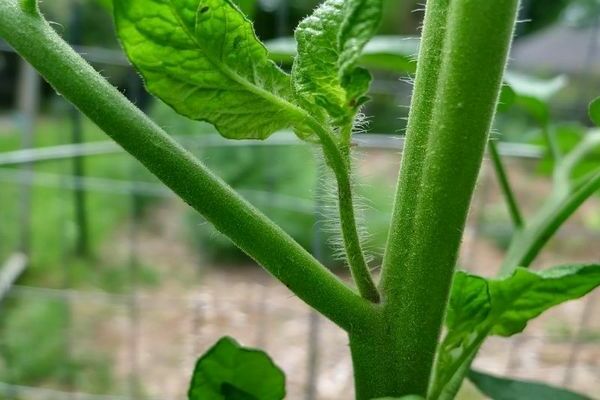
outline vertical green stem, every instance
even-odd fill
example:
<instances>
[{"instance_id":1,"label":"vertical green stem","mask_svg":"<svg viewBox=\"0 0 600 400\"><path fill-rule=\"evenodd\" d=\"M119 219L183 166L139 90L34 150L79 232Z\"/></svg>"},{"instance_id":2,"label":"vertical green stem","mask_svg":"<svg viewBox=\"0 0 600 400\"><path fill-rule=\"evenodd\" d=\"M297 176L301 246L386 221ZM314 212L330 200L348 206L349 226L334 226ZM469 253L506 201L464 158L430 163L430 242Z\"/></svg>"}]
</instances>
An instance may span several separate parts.
<instances>
[{"instance_id":1,"label":"vertical green stem","mask_svg":"<svg viewBox=\"0 0 600 400\"><path fill-rule=\"evenodd\" d=\"M422 44L408 129L405 154L401 169L395 207L384 261L381 288L386 331L399 335L393 344L398 358L396 368L400 369L394 393L386 394L396 396L412 394L426 395L460 243L472 195L480 168L499 94L501 83L515 23L518 0L483 1L479 0L428 0ZM365 389L365 399L371 393Z\"/></svg>"},{"instance_id":2,"label":"vertical green stem","mask_svg":"<svg viewBox=\"0 0 600 400\"><path fill-rule=\"evenodd\" d=\"M522 227L524 223L520 209L517 201L509 181L507 172L495 142L490 140L489 145L489 151L494 168L499 181L500 187L507 204L510 215L514 225L518 229Z\"/></svg>"}]
</instances>

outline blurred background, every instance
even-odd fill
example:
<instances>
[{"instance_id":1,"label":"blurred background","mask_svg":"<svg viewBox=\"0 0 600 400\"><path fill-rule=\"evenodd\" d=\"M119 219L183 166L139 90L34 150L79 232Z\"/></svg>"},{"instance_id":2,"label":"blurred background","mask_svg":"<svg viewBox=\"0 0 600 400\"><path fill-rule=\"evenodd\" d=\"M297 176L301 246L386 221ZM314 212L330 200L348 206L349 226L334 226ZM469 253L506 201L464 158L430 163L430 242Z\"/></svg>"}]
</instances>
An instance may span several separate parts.
<instances>
[{"instance_id":1,"label":"blurred background","mask_svg":"<svg viewBox=\"0 0 600 400\"><path fill-rule=\"evenodd\" d=\"M0 399L148 399L157 400L184 399L194 360L222 335L232 335L245 345L265 348L288 375L288 399L335 400L352 398L352 374L345 335L316 315L243 255L112 142L102 132L50 88L9 46L0 41L0 358ZM219 138L210 125L186 120L149 95L119 49L110 14L110 0L52 0L40 4L48 20L89 62L166 130L342 277L348 276L336 254L336 233L331 184L313 147L297 142L290 133L281 133L264 142L229 142ZM572 148L588 133L587 103L600 94L600 0L524 0L510 67L510 84L519 89L517 106L500 110L494 131L509 168L510 177L527 215L534 213L551 190L551 161L540 132L551 128L564 151ZM568 303L530 324L524 334L512 339L491 339L475 363L482 370L566 386L600 399L600 292L584 300ZM411 90L409 61L404 72L375 71L370 102L364 110L368 123L356 142L357 184L372 266L376 270L385 241ZM461 256L460 267L489 276L495 275L512 234L512 225L493 171L487 160L481 174ZM600 197L594 196L558 233L535 264L540 267L600 260ZM315 0L237 0L254 21L258 35L265 41L292 36L295 25L319 3ZM381 35L402 35L409 55L415 55L423 7L415 1L388 0ZM461 399L481 399L473 388L464 387ZM599 165L599 151L588 162ZM539 107L546 111L550 118L540 118Z\"/></svg>"}]
</instances>

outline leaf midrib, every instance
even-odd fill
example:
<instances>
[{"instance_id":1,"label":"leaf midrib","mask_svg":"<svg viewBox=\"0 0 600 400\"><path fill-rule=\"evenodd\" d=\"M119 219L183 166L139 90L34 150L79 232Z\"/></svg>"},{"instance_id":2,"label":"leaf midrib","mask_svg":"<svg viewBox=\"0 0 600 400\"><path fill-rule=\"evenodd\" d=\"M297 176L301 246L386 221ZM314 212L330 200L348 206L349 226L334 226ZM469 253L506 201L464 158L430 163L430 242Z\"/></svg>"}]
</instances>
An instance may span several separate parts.
<instances>
[{"instance_id":1,"label":"leaf midrib","mask_svg":"<svg viewBox=\"0 0 600 400\"><path fill-rule=\"evenodd\" d=\"M296 116L304 118L308 116L306 112L297 106L252 83L229 68L225 63L214 59L208 52L204 51L200 43L197 39L187 27L177 12L176 8L172 1L173 0L168 0L169 7L173 15L178 21L180 26L191 41L196 45L197 49L201 51L203 56L217 69L224 75L231 80L239 84L248 91L286 110Z\"/></svg>"}]
</instances>

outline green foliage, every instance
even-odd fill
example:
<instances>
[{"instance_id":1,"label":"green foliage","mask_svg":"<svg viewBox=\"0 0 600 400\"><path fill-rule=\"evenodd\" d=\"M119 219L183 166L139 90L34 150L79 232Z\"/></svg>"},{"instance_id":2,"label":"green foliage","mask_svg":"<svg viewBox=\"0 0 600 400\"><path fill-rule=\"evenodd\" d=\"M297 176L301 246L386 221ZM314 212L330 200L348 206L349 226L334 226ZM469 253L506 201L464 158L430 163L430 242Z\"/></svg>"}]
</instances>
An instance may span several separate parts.
<instances>
[{"instance_id":1,"label":"green foliage","mask_svg":"<svg viewBox=\"0 0 600 400\"><path fill-rule=\"evenodd\" d=\"M141 1L126 0L115 3L115 17L120 38L129 57L144 77L148 89L180 113L192 119L209 121L226 137L237 139L266 138L276 131L298 124L298 112L292 102L290 78L269 59L265 48L256 37L251 23L230 1L216 0L188 1L179 0L168 3L156 0Z\"/></svg>"},{"instance_id":2,"label":"green foliage","mask_svg":"<svg viewBox=\"0 0 600 400\"><path fill-rule=\"evenodd\" d=\"M528 267L546 244L569 217L590 197L600 190L600 165L592 160L598 159L598 151L600 147L600 133L591 130L569 153L564 155L560 154L560 149L555 139L550 141L555 149L552 153L554 167L552 172L553 178L553 187L551 192L537 212L522 229L518 230L513 237L501 269L502 274L509 274L518 266ZM554 139L553 132L547 132L549 138Z\"/></svg>"},{"instance_id":3,"label":"green foliage","mask_svg":"<svg viewBox=\"0 0 600 400\"><path fill-rule=\"evenodd\" d=\"M589 114L591 119L596 125L600 127L600 97L592 101L589 108Z\"/></svg>"},{"instance_id":4,"label":"green foliage","mask_svg":"<svg viewBox=\"0 0 600 400\"><path fill-rule=\"evenodd\" d=\"M241 347L235 340L225 336L220 340L198 360L193 375L188 395L188 400L282 400L285 396L285 375L273 362L266 353L258 350Z\"/></svg>"},{"instance_id":5,"label":"green foliage","mask_svg":"<svg viewBox=\"0 0 600 400\"><path fill-rule=\"evenodd\" d=\"M416 70L416 58L419 42L418 38L412 37L388 36L375 36L372 40L367 43L357 61L360 66L367 68L393 72L402 74L409 73L414 73ZM278 62L287 64L291 64L297 54L297 44L294 38L286 37L267 41L266 45L269 50L271 58Z\"/></svg>"},{"instance_id":6,"label":"green foliage","mask_svg":"<svg viewBox=\"0 0 600 400\"><path fill-rule=\"evenodd\" d=\"M317 167L311 148L300 146L239 147L211 148L199 155L216 173L286 231L306 249L312 249L313 228L315 221L314 213L315 205L312 195L316 187ZM192 230L192 237L202 248L202 254L221 263L246 257L231 241L207 224L198 224L197 218L191 218L190 223Z\"/></svg>"},{"instance_id":7,"label":"green foliage","mask_svg":"<svg viewBox=\"0 0 600 400\"><path fill-rule=\"evenodd\" d=\"M96 0L98 3L108 11L112 11L113 7L113 0Z\"/></svg>"},{"instance_id":8,"label":"green foliage","mask_svg":"<svg viewBox=\"0 0 600 400\"><path fill-rule=\"evenodd\" d=\"M543 125L548 123L550 118L549 100L565 87L567 81L564 76L560 76L550 79L541 79L513 72L507 72L504 77L505 81L510 87L515 95L508 101L508 105L514 104L520 107L529 113L539 123Z\"/></svg>"},{"instance_id":9,"label":"green foliage","mask_svg":"<svg viewBox=\"0 0 600 400\"><path fill-rule=\"evenodd\" d=\"M581 297L600 286L600 265L579 265L575 266L562 266L539 272L535 272L519 267L512 276L503 279L491 280L461 272L457 273L455 277L446 320L448 331L441 345L433 394L438 395L444 392L449 384L458 389L455 380L467 371L469 365L482 343L488 335L510 336L521 332L526 326L528 322L547 310L561 303Z\"/></svg>"},{"instance_id":10,"label":"green foliage","mask_svg":"<svg viewBox=\"0 0 600 400\"><path fill-rule=\"evenodd\" d=\"M359 1L327 0L310 16L301 22L296 31L296 38L298 45L298 54L294 62L293 75L294 88L298 96L303 99L303 105L317 104L322 107L340 127L352 122L358 109L365 101L371 78L367 71L355 65L365 45L375 33L381 17L381 0Z\"/></svg>"},{"instance_id":11,"label":"green foliage","mask_svg":"<svg viewBox=\"0 0 600 400\"><path fill-rule=\"evenodd\" d=\"M105 355L97 354L92 348L81 354L70 354L68 349L72 344L68 336L69 312L66 304L59 300L38 300L17 297L3 304L2 317L0 321L0 380L20 385L35 386L51 382L57 385L63 385L74 380L87 369L94 370L93 378L85 383L86 390L102 393L109 393L113 379L109 363Z\"/></svg>"},{"instance_id":12,"label":"green foliage","mask_svg":"<svg viewBox=\"0 0 600 400\"><path fill-rule=\"evenodd\" d=\"M471 370L468 375L469 380L484 394L492 400L531 400L535 399L562 400L593 400L586 396L572 392L568 390L551 386L536 382L523 381L498 377L473 370Z\"/></svg>"},{"instance_id":13,"label":"green foliage","mask_svg":"<svg viewBox=\"0 0 600 400\"><path fill-rule=\"evenodd\" d=\"M375 400L424 400L424 398L420 396L416 396L410 395L408 396L406 396L399 398L385 397L387 398L372 399Z\"/></svg>"},{"instance_id":14,"label":"green foliage","mask_svg":"<svg viewBox=\"0 0 600 400\"><path fill-rule=\"evenodd\" d=\"M572 181L582 178L595 171L600 169L600 143L596 144L588 138L596 136L598 131L593 129L589 129L580 125L571 123L569 124L555 124L549 128L552 135L555 139L558 148L561 154L568 155L576 151L581 152L585 143L587 154L579 159L572 167L569 177ZM543 158L539 161L538 170L542 174L551 176L561 163L560 161L557 163L550 151L545 151ZM546 143L543 138L538 138L533 142L544 147Z\"/></svg>"},{"instance_id":15,"label":"green foliage","mask_svg":"<svg viewBox=\"0 0 600 400\"><path fill-rule=\"evenodd\" d=\"M389 397L376 399L373 400L424 400L424 398L420 396L416 396L410 395L408 396L404 396L400 398L393 398Z\"/></svg>"},{"instance_id":16,"label":"green foliage","mask_svg":"<svg viewBox=\"0 0 600 400\"><path fill-rule=\"evenodd\" d=\"M212 123L225 137L265 139L279 129L292 128L303 138L318 138L337 182L341 228L347 257L360 297L329 272L278 227L228 187L121 96L65 45L51 28L37 19L24 17L16 2L0 3L0 34L42 72L51 84L72 101L204 217L300 297L349 333L355 373L357 398L361 400L392 395L429 394L430 376L466 217L480 167L500 89L518 6L518 0L486 2L429 1L399 188L378 289L365 263L354 216L353 187L350 177L350 137L354 116L365 99L371 76L357 65L368 59L360 55L380 22L380 0L327 1L298 27L298 53L291 76L277 68L256 36L251 24L231 0L126 0L115 3L117 26L126 51L143 76L149 89L183 115ZM487 335L509 336L522 331L530 320L555 305L584 295L600 284L600 266L569 266L536 273L519 267L527 267L552 234L600 185L600 172L574 177L573 171L598 143L598 136L592 133L563 158L548 129L550 112L547 101L563 84L555 81L545 89L510 75L501 100L507 108L513 103L524 107L545 130L556 163L554 174L556 189L535 219L517 230L503 269L504 279L489 280L464 273L457 273L447 316L448 331L439 350L431 398L441 400L453 398ZM280 400L285 394L283 374L263 352L241 348L233 339L224 338L198 361L190 389L189 398ZM83 80L64 75L66 71L76 71ZM380 65L393 65L388 57Z\"/></svg>"},{"instance_id":17,"label":"green foliage","mask_svg":"<svg viewBox=\"0 0 600 400\"><path fill-rule=\"evenodd\" d=\"M64 304L58 301L38 302L21 302L19 312L7 313L2 322L2 339L1 354L9 369L3 372L3 379L11 378L15 381L25 384L35 384L47 379L65 379L67 375L73 374L76 367L71 361L67 360L64 351L67 345L64 333L67 320L67 313ZM36 330L35 326L45 328ZM33 347L37 350L32 352Z\"/></svg>"}]
</instances>

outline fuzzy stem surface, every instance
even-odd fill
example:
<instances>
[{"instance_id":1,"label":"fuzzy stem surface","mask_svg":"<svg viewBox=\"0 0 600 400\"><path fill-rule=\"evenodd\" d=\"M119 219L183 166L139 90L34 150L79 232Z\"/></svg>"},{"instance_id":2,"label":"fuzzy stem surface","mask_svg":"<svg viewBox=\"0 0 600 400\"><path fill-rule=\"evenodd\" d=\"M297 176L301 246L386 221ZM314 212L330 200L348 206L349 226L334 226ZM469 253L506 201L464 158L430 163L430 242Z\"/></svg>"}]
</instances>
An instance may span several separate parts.
<instances>
[{"instance_id":1,"label":"fuzzy stem surface","mask_svg":"<svg viewBox=\"0 0 600 400\"><path fill-rule=\"evenodd\" d=\"M426 5L425 22L405 148L388 242L384 258L380 288L386 332L394 332L398 337L394 342L398 375L394 390L386 396L418 395L426 396L462 235L476 181L481 165L497 103L516 18L518 0L483 1L479 0L429 0ZM365 388L363 399L369 398L371 391ZM373 394L378 392L377 387L371 387ZM368 380L363 378L364 384L369 385Z\"/></svg>"}]
</instances>

